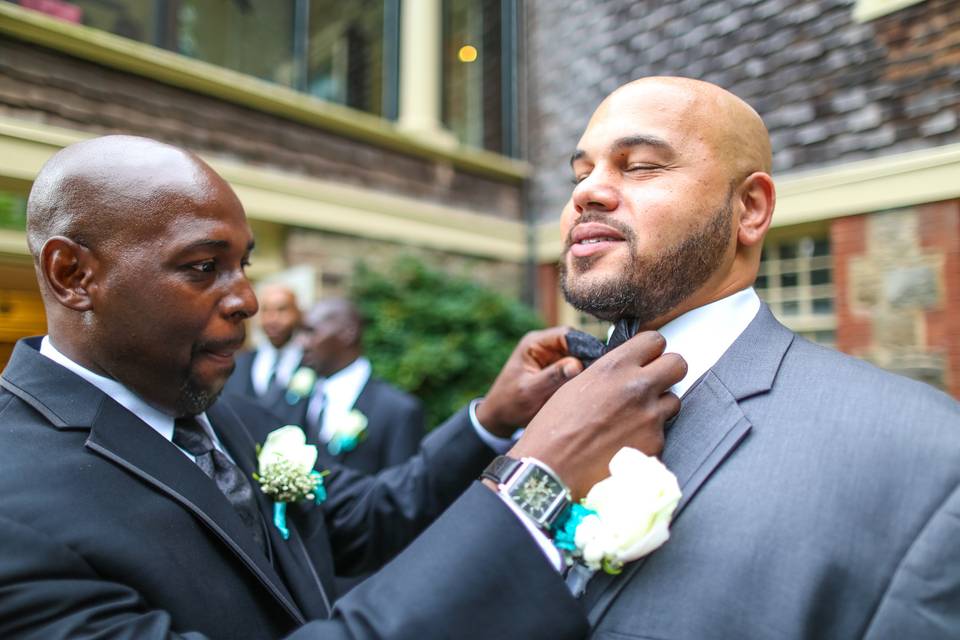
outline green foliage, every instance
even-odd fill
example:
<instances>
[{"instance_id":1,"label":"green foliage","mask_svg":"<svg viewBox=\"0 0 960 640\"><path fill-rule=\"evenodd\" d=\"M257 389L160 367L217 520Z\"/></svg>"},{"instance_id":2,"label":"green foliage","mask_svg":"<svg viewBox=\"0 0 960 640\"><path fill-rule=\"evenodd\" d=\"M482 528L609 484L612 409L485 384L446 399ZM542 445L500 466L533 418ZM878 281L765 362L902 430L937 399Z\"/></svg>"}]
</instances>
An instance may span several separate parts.
<instances>
[{"instance_id":1,"label":"green foliage","mask_svg":"<svg viewBox=\"0 0 960 640\"><path fill-rule=\"evenodd\" d=\"M0 228L17 230L21 231L25 229L26 223L26 198L12 193L0 191Z\"/></svg>"},{"instance_id":2,"label":"green foliage","mask_svg":"<svg viewBox=\"0 0 960 640\"><path fill-rule=\"evenodd\" d=\"M409 256L398 259L387 272L377 272L359 263L353 278L351 296L360 309L365 321L364 346L378 376L413 394L424 402L429 428L436 426L472 399L484 394L519 340L526 332L543 326L534 312L521 303L468 280L454 277L426 266L418 259Z\"/></svg>"}]
</instances>

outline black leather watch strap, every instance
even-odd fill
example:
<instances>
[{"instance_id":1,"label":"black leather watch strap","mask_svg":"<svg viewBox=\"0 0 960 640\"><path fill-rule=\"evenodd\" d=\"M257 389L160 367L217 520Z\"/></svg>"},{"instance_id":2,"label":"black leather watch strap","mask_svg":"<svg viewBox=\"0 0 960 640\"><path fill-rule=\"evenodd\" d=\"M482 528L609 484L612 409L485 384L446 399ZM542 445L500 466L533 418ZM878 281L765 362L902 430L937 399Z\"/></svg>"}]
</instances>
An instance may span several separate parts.
<instances>
[{"instance_id":1,"label":"black leather watch strap","mask_svg":"<svg viewBox=\"0 0 960 640\"><path fill-rule=\"evenodd\" d=\"M516 471L521 466L522 462L518 460L505 455L500 455L495 458L486 468L481 474L481 479L488 479L499 485L505 483Z\"/></svg>"}]
</instances>

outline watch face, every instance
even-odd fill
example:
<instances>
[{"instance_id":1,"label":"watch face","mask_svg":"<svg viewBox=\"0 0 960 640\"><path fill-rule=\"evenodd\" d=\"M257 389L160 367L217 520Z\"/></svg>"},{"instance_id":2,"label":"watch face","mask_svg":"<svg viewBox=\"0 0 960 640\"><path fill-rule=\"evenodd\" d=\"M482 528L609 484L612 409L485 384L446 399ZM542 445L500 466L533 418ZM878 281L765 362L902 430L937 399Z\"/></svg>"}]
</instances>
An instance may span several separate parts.
<instances>
[{"instance_id":1,"label":"watch face","mask_svg":"<svg viewBox=\"0 0 960 640\"><path fill-rule=\"evenodd\" d=\"M533 518L539 520L544 518L559 496L565 491L562 485L549 475L535 466L531 466L522 472L523 474L510 489L509 494L512 499L519 507Z\"/></svg>"}]
</instances>

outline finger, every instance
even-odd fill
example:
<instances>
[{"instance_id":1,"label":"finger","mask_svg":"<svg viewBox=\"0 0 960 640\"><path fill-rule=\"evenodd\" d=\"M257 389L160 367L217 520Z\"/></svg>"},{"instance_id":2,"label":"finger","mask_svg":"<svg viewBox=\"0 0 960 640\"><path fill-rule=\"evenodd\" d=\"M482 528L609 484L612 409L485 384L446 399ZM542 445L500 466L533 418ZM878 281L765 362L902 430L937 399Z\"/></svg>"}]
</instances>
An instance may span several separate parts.
<instances>
[{"instance_id":1,"label":"finger","mask_svg":"<svg viewBox=\"0 0 960 640\"><path fill-rule=\"evenodd\" d=\"M540 367L544 367L555 362L569 353L566 340L566 334L568 330L566 327L553 327L528 334L529 343L524 351L524 356Z\"/></svg>"},{"instance_id":2,"label":"finger","mask_svg":"<svg viewBox=\"0 0 960 640\"><path fill-rule=\"evenodd\" d=\"M534 374L530 387L536 396L546 396L551 395L563 384L583 371L583 364L574 357L566 357Z\"/></svg>"},{"instance_id":3,"label":"finger","mask_svg":"<svg viewBox=\"0 0 960 640\"><path fill-rule=\"evenodd\" d=\"M636 362L642 366L646 365L658 356L662 354L666 346L666 340L662 335L654 331L645 331L638 334L609 353L614 354L619 354L630 359L630 361Z\"/></svg>"},{"instance_id":4,"label":"finger","mask_svg":"<svg viewBox=\"0 0 960 640\"><path fill-rule=\"evenodd\" d=\"M660 397L657 401L657 407L666 420L668 420L679 413L681 406L681 402L677 395L671 392L667 392Z\"/></svg>"},{"instance_id":5,"label":"finger","mask_svg":"<svg viewBox=\"0 0 960 640\"><path fill-rule=\"evenodd\" d=\"M677 353L665 353L648 363L643 369L652 388L661 391L665 391L685 377L688 369L686 361Z\"/></svg>"}]
</instances>

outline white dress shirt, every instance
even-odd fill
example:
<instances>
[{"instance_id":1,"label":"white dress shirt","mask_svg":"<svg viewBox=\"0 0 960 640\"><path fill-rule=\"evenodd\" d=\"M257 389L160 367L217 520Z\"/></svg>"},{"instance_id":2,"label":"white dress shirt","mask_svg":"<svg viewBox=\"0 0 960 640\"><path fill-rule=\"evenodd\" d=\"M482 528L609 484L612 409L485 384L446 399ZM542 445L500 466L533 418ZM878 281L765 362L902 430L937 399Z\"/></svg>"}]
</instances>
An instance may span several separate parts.
<instances>
[{"instance_id":1,"label":"white dress shirt","mask_svg":"<svg viewBox=\"0 0 960 640\"><path fill-rule=\"evenodd\" d=\"M164 438L172 444L175 417L153 407L116 380L110 379L93 372L73 361L55 348L48 335L43 337L41 344L40 353L74 373L93 385L148 425ZM229 456L217 437L205 413L195 416L218 450ZM195 457L181 448L176 448L193 461Z\"/></svg>"},{"instance_id":2,"label":"white dress shirt","mask_svg":"<svg viewBox=\"0 0 960 640\"><path fill-rule=\"evenodd\" d=\"M761 307L761 302L753 288L747 288L727 297L685 313L658 329L667 341L665 352L679 354L687 362L688 370L684 378L670 389L681 399L697 380L705 374L722 356L756 316Z\"/></svg>"},{"instance_id":3,"label":"white dress shirt","mask_svg":"<svg viewBox=\"0 0 960 640\"><path fill-rule=\"evenodd\" d=\"M370 361L366 358L361 356L345 367L327 378L318 380L307 407L306 420L308 424L315 425L318 417L321 418L319 437L322 442L329 442L336 431L336 425L343 423L354 406L361 392L371 377L372 369Z\"/></svg>"},{"instance_id":4,"label":"white dress shirt","mask_svg":"<svg viewBox=\"0 0 960 640\"><path fill-rule=\"evenodd\" d=\"M266 340L258 347L251 366L251 377L253 389L258 396L264 395L273 381L278 385L285 388L302 360L303 349L296 339L292 339L278 349Z\"/></svg>"}]
</instances>

